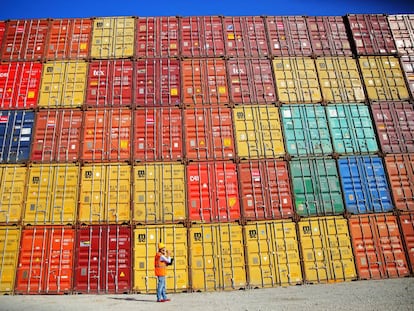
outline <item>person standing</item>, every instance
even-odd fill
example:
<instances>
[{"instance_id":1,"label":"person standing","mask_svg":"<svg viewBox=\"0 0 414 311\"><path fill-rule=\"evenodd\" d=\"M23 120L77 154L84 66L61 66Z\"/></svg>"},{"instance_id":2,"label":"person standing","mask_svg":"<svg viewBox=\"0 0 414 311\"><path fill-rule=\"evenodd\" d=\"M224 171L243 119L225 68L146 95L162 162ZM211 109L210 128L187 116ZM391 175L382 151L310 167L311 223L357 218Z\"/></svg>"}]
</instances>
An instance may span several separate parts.
<instances>
[{"instance_id":1,"label":"person standing","mask_svg":"<svg viewBox=\"0 0 414 311\"><path fill-rule=\"evenodd\" d=\"M172 259L170 256L170 252L166 248L163 243L159 243L158 247L158 251L155 256L154 264L155 268L155 274L157 278L157 302L167 302L171 299L167 299L166 292L166 282L167 266L172 264Z\"/></svg>"}]
</instances>

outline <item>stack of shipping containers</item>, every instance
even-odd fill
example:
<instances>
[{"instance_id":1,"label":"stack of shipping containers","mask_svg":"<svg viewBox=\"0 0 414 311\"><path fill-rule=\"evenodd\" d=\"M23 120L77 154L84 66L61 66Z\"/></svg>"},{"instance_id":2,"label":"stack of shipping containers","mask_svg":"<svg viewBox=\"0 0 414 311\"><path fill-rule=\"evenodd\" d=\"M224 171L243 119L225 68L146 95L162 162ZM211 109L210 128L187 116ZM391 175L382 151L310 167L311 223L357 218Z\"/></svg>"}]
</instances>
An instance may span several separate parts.
<instances>
[{"instance_id":1,"label":"stack of shipping containers","mask_svg":"<svg viewBox=\"0 0 414 311\"><path fill-rule=\"evenodd\" d=\"M0 21L0 292L8 294L117 293L155 293L156 283L153 267L157 245L161 240L173 252L174 262L169 268L166 288L171 292L228 290L407 276L413 273L414 250L414 15L360 15L342 16L269 16L118 17Z\"/></svg>"}]
</instances>

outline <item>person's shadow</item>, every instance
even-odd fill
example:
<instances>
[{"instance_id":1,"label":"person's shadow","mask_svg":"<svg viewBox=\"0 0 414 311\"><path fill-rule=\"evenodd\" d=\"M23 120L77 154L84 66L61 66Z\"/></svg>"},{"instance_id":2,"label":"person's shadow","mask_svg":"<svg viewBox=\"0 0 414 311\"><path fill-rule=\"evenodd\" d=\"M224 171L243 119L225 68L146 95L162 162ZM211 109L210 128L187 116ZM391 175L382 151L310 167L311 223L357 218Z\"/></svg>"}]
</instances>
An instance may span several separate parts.
<instances>
[{"instance_id":1,"label":"person's shadow","mask_svg":"<svg viewBox=\"0 0 414 311\"><path fill-rule=\"evenodd\" d=\"M139 299L127 297L126 298L112 297L111 298L111 299L118 300L132 301L136 302L140 301L138 302L156 302L156 300L152 299Z\"/></svg>"}]
</instances>

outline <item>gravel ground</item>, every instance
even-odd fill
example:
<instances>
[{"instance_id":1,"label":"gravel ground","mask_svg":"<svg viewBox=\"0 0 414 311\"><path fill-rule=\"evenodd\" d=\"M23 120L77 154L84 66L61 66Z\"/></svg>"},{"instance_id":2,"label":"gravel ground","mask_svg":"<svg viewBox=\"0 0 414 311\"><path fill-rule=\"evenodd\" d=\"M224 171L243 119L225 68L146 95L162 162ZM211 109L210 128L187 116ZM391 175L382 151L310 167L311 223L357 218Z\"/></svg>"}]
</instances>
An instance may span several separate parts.
<instances>
[{"instance_id":1,"label":"gravel ground","mask_svg":"<svg viewBox=\"0 0 414 311\"><path fill-rule=\"evenodd\" d=\"M361 311L372 310L378 311L407 310L414 311L414 278L395 279L347 282L343 283L295 286L264 289L255 289L238 291L169 294L170 302L157 303L154 295L130 294L126 295L30 295L0 296L0 310L50 311L73 310L79 311L86 310L100 311L105 310L132 310L136 311L145 310L155 311L160 310L186 310L197 311L220 310L282 310L299 310L303 311L310 310L314 311L327 310L333 311L344 310L357 310Z\"/></svg>"}]
</instances>

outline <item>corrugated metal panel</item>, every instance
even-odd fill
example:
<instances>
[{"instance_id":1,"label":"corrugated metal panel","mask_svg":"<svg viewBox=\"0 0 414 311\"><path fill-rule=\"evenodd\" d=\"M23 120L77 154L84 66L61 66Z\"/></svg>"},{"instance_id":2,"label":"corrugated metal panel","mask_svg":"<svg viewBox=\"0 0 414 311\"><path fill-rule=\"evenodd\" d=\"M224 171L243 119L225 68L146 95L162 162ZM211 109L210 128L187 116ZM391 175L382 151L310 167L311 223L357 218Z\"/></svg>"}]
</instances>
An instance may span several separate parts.
<instances>
[{"instance_id":1,"label":"corrugated metal panel","mask_svg":"<svg viewBox=\"0 0 414 311\"><path fill-rule=\"evenodd\" d=\"M131 166L120 163L113 163L111 164L87 164L81 167L81 173L80 197L78 222L89 224L104 223L117 223L115 224L129 223L131 219L130 203L131 183Z\"/></svg>"},{"instance_id":2,"label":"corrugated metal panel","mask_svg":"<svg viewBox=\"0 0 414 311\"><path fill-rule=\"evenodd\" d=\"M314 103L321 102L322 98L314 60L310 58L299 57L291 58L281 57L273 60L273 65L279 101L283 103Z\"/></svg>"},{"instance_id":3,"label":"corrugated metal panel","mask_svg":"<svg viewBox=\"0 0 414 311\"><path fill-rule=\"evenodd\" d=\"M268 105L253 106L243 105L244 106L233 108L233 116L235 132L237 153L238 157L242 159L275 158L281 157L285 153L280 119L279 116L279 108Z\"/></svg>"},{"instance_id":4,"label":"corrugated metal panel","mask_svg":"<svg viewBox=\"0 0 414 311\"><path fill-rule=\"evenodd\" d=\"M412 54L414 51L414 14L401 14L397 15L388 15L387 17L392 34L397 49L399 53L404 54Z\"/></svg>"},{"instance_id":5,"label":"corrugated metal panel","mask_svg":"<svg viewBox=\"0 0 414 311\"><path fill-rule=\"evenodd\" d=\"M137 226L134 230L134 266L133 270L134 274L134 291L141 293L156 293L157 285L157 279L154 272L154 259L157 252L158 244L160 242L164 243L174 259L173 264L167 267L166 286L168 292L184 292L189 289L188 270L188 256L187 233L187 229L177 225L166 225L164 226Z\"/></svg>"},{"instance_id":6,"label":"corrugated metal panel","mask_svg":"<svg viewBox=\"0 0 414 311\"><path fill-rule=\"evenodd\" d=\"M164 161L170 161L181 160L183 156L182 119L182 112L179 108L169 107L163 108L137 108L134 112L134 127L133 160L141 162Z\"/></svg>"},{"instance_id":7,"label":"corrugated metal panel","mask_svg":"<svg viewBox=\"0 0 414 311\"><path fill-rule=\"evenodd\" d=\"M74 291L80 293L97 294L110 293L127 293L130 291L132 278L131 273L132 261L131 238L131 227L110 225L111 226L94 226L82 227L77 230L75 267L74 268Z\"/></svg>"},{"instance_id":8,"label":"corrugated metal panel","mask_svg":"<svg viewBox=\"0 0 414 311\"><path fill-rule=\"evenodd\" d=\"M26 62L19 63L15 62L0 64L0 109L27 109L36 108L39 95L42 71L42 63Z\"/></svg>"},{"instance_id":9,"label":"corrugated metal panel","mask_svg":"<svg viewBox=\"0 0 414 311\"><path fill-rule=\"evenodd\" d=\"M290 173L292 180L296 212L301 216L320 216L336 214L342 214L344 211L344 206L337 168L335 160L326 158L311 159L293 160L289 162L290 168Z\"/></svg>"},{"instance_id":10,"label":"corrugated metal panel","mask_svg":"<svg viewBox=\"0 0 414 311\"><path fill-rule=\"evenodd\" d=\"M74 164L55 164L51 165L47 164L42 165L38 164L33 164L29 169L28 173L29 177L27 185L27 196L25 202L25 210L23 218L23 223L32 225L49 224L55 225L68 224L75 224L78 201L79 167Z\"/></svg>"},{"instance_id":11,"label":"corrugated metal panel","mask_svg":"<svg viewBox=\"0 0 414 311\"><path fill-rule=\"evenodd\" d=\"M246 267L249 287L253 288L260 287L270 287L292 285L297 285L302 283L302 273L295 222L290 221L273 221L271 222L259 222L247 223L243 228L245 244L246 244Z\"/></svg>"},{"instance_id":12,"label":"corrugated metal panel","mask_svg":"<svg viewBox=\"0 0 414 311\"><path fill-rule=\"evenodd\" d=\"M319 105L285 105L280 108L283 125L283 129L286 146L286 150L292 157L299 156L323 156L332 154L333 149L327 120L324 107Z\"/></svg>"},{"instance_id":13,"label":"corrugated metal panel","mask_svg":"<svg viewBox=\"0 0 414 311\"><path fill-rule=\"evenodd\" d=\"M414 268L414 215L411 211L410 213L405 213L400 215L399 218L401 229L401 233L403 237L405 245L408 262L410 263L411 267L411 272L413 272Z\"/></svg>"},{"instance_id":14,"label":"corrugated metal panel","mask_svg":"<svg viewBox=\"0 0 414 311\"><path fill-rule=\"evenodd\" d=\"M378 147L371 117L368 106L361 104L350 104L348 105L329 105L326 107L328 120L335 152L341 154L349 154L374 153L378 151Z\"/></svg>"},{"instance_id":15,"label":"corrugated metal panel","mask_svg":"<svg viewBox=\"0 0 414 311\"><path fill-rule=\"evenodd\" d=\"M148 163L134 166L134 191L133 220L135 223L148 224L164 224L180 222L184 222L186 218L186 198L185 175L185 168L183 164L177 163Z\"/></svg>"},{"instance_id":16,"label":"corrugated metal panel","mask_svg":"<svg viewBox=\"0 0 414 311\"><path fill-rule=\"evenodd\" d=\"M189 238L190 243L189 248L190 277L191 287L193 291L203 291L245 289L246 285L246 277L244 253L242 227L237 224L232 224L228 223L211 225L202 224L192 226L189 230L190 237Z\"/></svg>"},{"instance_id":17,"label":"corrugated metal panel","mask_svg":"<svg viewBox=\"0 0 414 311\"><path fill-rule=\"evenodd\" d=\"M388 214L377 214L373 215L362 215L352 216L349 220L349 225L355 257L355 261L358 273L359 279L374 279L391 278L408 276L410 273L406 259L402 239L400 234L396 216Z\"/></svg>"},{"instance_id":18,"label":"corrugated metal panel","mask_svg":"<svg viewBox=\"0 0 414 311\"><path fill-rule=\"evenodd\" d=\"M409 90L411 94L411 98L412 96L414 99L414 56L408 55L410 56L403 56L400 58L402 67L406 80L408 84Z\"/></svg>"},{"instance_id":19,"label":"corrugated metal panel","mask_svg":"<svg viewBox=\"0 0 414 311\"><path fill-rule=\"evenodd\" d=\"M338 159L338 163L342 186L344 193L345 203L347 211L353 214L359 214L384 212L391 211L394 207L391 201L391 196L385 172L381 158L374 156L351 156Z\"/></svg>"},{"instance_id":20,"label":"corrugated metal panel","mask_svg":"<svg viewBox=\"0 0 414 311\"><path fill-rule=\"evenodd\" d=\"M322 93L324 101L330 103L335 102L339 103L346 102L350 102L352 103L365 101L365 95L356 60L349 57L322 57L315 60Z\"/></svg>"},{"instance_id":21,"label":"corrugated metal panel","mask_svg":"<svg viewBox=\"0 0 414 311\"><path fill-rule=\"evenodd\" d=\"M255 103L262 104L276 103L276 93L271 64L270 60L262 59L238 59L231 59L227 61L227 66L229 77L229 85L231 101L236 104L251 104Z\"/></svg>"},{"instance_id":22,"label":"corrugated metal panel","mask_svg":"<svg viewBox=\"0 0 414 311\"><path fill-rule=\"evenodd\" d=\"M221 57L225 56L225 45L223 33L223 22L222 17L216 16L194 16L190 17L184 17L180 18L181 44L181 56L190 58L199 57Z\"/></svg>"},{"instance_id":23,"label":"corrugated metal panel","mask_svg":"<svg viewBox=\"0 0 414 311\"><path fill-rule=\"evenodd\" d=\"M4 35L6 30L6 22L4 21L0 21L0 60L2 57L2 48L1 50Z\"/></svg>"},{"instance_id":24,"label":"corrugated metal panel","mask_svg":"<svg viewBox=\"0 0 414 311\"><path fill-rule=\"evenodd\" d=\"M95 59L124 58L133 57L134 53L135 25L135 19L132 17L106 17L102 18L97 18L93 20L92 42L91 47L91 52L90 56Z\"/></svg>"},{"instance_id":25,"label":"corrugated metal panel","mask_svg":"<svg viewBox=\"0 0 414 311\"><path fill-rule=\"evenodd\" d=\"M2 254L0 257L0 294L12 294L14 290L15 286L15 278L18 259L19 254L20 238L21 232L20 228L12 227L0 226L0 253Z\"/></svg>"},{"instance_id":26,"label":"corrugated metal panel","mask_svg":"<svg viewBox=\"0 0 414 311\"><path fill-rule=\"evenodd\" d=\"M316 217L304 219L298 222L298 226L300 245L302 256L305 282L316 283L334 282L355 280L357 276L348 227L347 220L339 216L334 217Z\"/></svg>"},{"instance_id":27,"label":"corrugated metal panel","mask_svg":"<svg viewBox=\"0 0 414 311\"><path fill-rule=\"evenodd\" d=\"M191 160L223 160L235 158L235 151L233 131L232 112L230 108L224 107L211 107L209 108L203 108L185 109L183 113L183 129L186 148L186 159Z\"/></svg>"}]
</instances>

